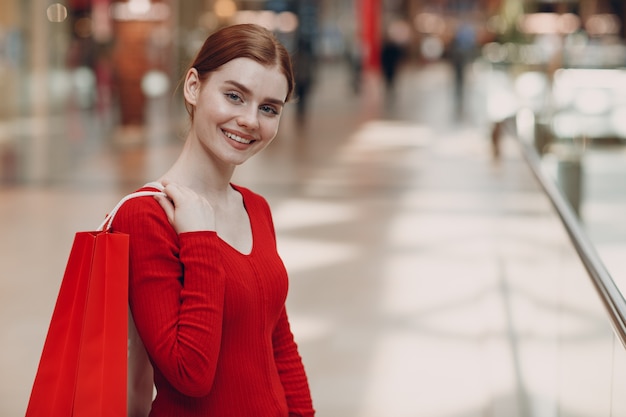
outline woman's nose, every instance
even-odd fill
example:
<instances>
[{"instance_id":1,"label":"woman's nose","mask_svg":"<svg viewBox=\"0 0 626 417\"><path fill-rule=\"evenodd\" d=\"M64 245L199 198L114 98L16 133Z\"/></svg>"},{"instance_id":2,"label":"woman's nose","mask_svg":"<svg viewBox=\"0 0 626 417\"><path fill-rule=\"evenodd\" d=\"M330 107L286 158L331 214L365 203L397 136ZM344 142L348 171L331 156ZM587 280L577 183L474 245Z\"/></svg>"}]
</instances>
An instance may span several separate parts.
<instances>
[{"instance_id":1,"label":"woman's nose","mask_svg":"<svg viewBox=\"0 0 626 417\"><path fill-rule=\"evenodd\" d=\"M238 124L241 126L251 130L257 129L259 127L258 112L256 107L251 106L244 108L240 114L237 119Z\"/></svg>"}]
</instances>

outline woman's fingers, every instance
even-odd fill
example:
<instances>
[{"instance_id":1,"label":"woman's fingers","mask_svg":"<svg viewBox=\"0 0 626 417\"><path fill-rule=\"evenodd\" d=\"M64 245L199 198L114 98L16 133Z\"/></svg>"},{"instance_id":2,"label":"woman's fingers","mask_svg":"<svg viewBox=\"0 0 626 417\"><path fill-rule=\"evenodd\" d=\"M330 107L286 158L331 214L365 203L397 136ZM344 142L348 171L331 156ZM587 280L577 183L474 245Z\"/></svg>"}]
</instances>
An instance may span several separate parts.
<instances>
[{"instance_id":1,"label":"woman's fingers","mask_svg":"<svg viewBox=\"0 0 626 417\"><path fill-rule=\"evenodd\" d=\"M215 230L215 221L213 209L207 200L189 188L173 183L164 183L164 192L167 196L160 196L157 200L166 212L168 219L178 233L193 231L208 230Z\"/></svg>"},{"instance_id":2,"label":"woman's fingers","mask_svg":"<svg viewBox=\"0 0 626 417\"><path fill-rule=\"evenodd\" d=\"M174 205L172 201L165 195L161 194L159 194L154 197L163 209L171 225L174 221Z\"/></svg>"}]
</instances>

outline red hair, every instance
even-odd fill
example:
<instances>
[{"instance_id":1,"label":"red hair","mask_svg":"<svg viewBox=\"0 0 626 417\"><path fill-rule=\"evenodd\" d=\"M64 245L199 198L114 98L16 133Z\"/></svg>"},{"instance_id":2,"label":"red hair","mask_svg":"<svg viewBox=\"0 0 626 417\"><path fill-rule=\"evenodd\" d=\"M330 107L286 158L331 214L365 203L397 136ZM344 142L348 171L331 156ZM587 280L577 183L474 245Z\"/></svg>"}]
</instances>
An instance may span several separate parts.
<instances>
[{"instance_id":1,"label":"red hair","mask_svg":"<svg viewBox=\"0 0 626 417\"><path fill-rule=\"evenodd\" d=\"M277 66L287 80L288 90L285 100L288 101L292 95L295 83L291 59L288 51L277 39L272 32L257 24L238 24L225 27L215 32L208 37L199 51L189 69L193 68L197 70L200 80L204 81L209 75L223 65L236 58L249 58L265 66Z\"/></svg>"}]
</instances>

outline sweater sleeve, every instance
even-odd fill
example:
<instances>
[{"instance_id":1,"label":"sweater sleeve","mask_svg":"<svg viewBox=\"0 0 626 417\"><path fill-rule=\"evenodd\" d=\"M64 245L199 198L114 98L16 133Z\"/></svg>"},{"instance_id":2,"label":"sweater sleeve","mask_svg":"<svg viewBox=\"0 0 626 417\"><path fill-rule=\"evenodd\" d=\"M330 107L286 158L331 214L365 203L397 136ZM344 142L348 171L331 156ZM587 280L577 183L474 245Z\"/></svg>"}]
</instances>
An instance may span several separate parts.
<instances>
[{"instance_id":1,"label":"sweater sleeve","mask_svg":"<svg viewBox=\"0 0 626 417\"><path fill-rule=\"evenodd\" d=\"M285 308L283 309L273 334L273 340L275 361L286 396L289 409L289 417L313 417L315 414L313 407L307 378L305 370L290 328Z\"/></svg>"},{"instance_id":2,"label":"sweater sleeve","mask_svg":"<svg viewBox=\"0 0 626 417\"><path fill-rule=\"evenodd\" d=\"M208 394L212 387L221 339L225 278L219 259L218 240L215 232L193 232L176 234L158 203L150 197L132 199L124 204L114 220L113 230L130 234L130 260L129 303L138 332L154 365L174 388L188 396L203 396Z\"/></svg>"}]
</instances>

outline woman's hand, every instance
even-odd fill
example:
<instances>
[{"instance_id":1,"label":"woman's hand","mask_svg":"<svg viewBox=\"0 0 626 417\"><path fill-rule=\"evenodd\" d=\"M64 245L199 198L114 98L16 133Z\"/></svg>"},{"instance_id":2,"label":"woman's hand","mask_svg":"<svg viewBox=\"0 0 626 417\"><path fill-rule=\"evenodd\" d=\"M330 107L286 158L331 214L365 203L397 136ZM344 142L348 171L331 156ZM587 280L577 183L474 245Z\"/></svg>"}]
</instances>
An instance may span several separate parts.
<instances>
[{"instance_id":1,"label":"woman's hand","mask_svg":"<svg viewBox=\"0 0 626 417\"><path fill-rule=\"evenodd\" d=\"M158 195L154 197L159 203L165 212L169 221L178 234L186 232L199 231L215 231L215 221L214 210L207 200L189 188L173 183L169 183L163 182L164 188L163 192L167 195Z\"/></svg>"}]
</instances>

